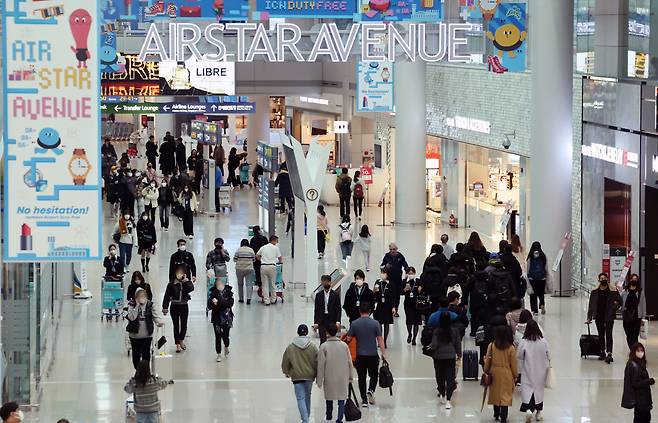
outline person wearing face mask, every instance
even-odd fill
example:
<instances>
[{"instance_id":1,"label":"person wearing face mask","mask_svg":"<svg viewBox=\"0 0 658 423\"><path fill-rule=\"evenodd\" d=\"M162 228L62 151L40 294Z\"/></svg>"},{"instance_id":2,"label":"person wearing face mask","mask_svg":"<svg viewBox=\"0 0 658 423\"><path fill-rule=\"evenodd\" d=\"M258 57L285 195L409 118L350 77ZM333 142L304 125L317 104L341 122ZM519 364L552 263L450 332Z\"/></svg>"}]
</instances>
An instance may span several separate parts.
<instances>
[{"instance_id":1,"label":"person wearing face mask","mask_svg":"<svg viewBox=\"0 0 658 423\"><path fill-rule=\"evenodd\" d=\"M157 189L157 181L158 183L157 173L154 165L151 165L151 163L148 163L147 166L145 173L146 177L147 180L155 183Z\"/></svg>"},{"instance_id":2,"label":"person wearing face mask","mask_svg":"<svg viewBox=\"0 0 658 423\"><path fill-rule=\"evenodd\" d=\"M156 180L151 180L147 186L142 189L142 195L144 199L144 204L146 213L148 213L149 217L152 222L155 222L155 213L158 206L158 200L159 192L157 186Z\"/></svg>"},{"instance_id":3,"label":"person wearing face mask","mask_svg":"<svg viewBox=\"0 0 658 423\"><path fill-rule=\"evenodd\" d=\"M642 319L646 318L646 302L644 292L641 288L638 274L632 274L629 281L621 295L622 301L623 326L629 348L638 342Z\"/></svg>"},{"instance_id":4,"label":"person wearing face mask","mask_svg":"<svg viewBox=\"0 0 658 423\"><path fill-rule=\"evenodd\" d=\"M641 343L635 343L630 348L629 358L625 368L624 377L624 384L621 407L634 410L634 423L649 423L651 419L652 400L651 387L655 384L655 380L649 376L647 369L647 361L645 355L645 346Z\"/></svg>"},{"instance_id":5,"label":"person wearing face mask","mask_svg":"<svg viewBox=\"0 0 658 423\"><path fill-rule=\"evenodd\" d=\"M547 284L549 276L548 263L547 257L543 251L539 242L535 241L532 245L528 254L526 267L529 286L531 311L536 315L540 309L542 314L545 314L545 293L547 289ZM539 299L539 308L537 303Z\"/></svg>"},{"instance_id":6,"label":"person wearing face mask","mask_svg":"<svg viewBox=\"0 0 658 423\"><path fill-rule=\"evenodd\" d=\"M118 242L120 255L123 263L124 271L128 273L132 257L132 250L137 241L136 228L135 222L129 212L125 211L123 216L120 217L114 228L113 235L114 240Z\"/></svg>"},{"instance_id":7,"label":"person wearing face mask","mask_svg":"<svg viewBox=\"0 0 658 423\"><path fill-rule=\"evenodd\" d=\"M393 315L397 312L394 303L394 298L399 296L397 293L395 285L389 281L389 272L386 268L381 270L380 277L375 283L373 288L374 300L374 310L373 317L383 327L384 341L384 345L387 346L387 341L390 325L394 323Z\"/></svg>"},{"instance_id":8,"label":"person wearing face mask","mask_svg":"<svg viewBox=\"0 0 658 423\"><path fill-rule=\"evenodd\" d=\"M405 297L404 302L405 318L408 335L407 339L407 343L415 346L419 327L422 323L421 315L416 306L416 299L422 290L420 281L416 276L416 269L413 267L409 267L404 285L403 292Z\"/></svg>"},{"instance_id":9,"label":"person wearing face mask","mask_svg":"<svg viewBox=\"0 0 658 423\"><path fill-rule=\"evenodd\" d=\"M224 357L226 358L229 354L229 350L230 340L229 336L233 323L234 316L232 309L234 302L234 296L231 286L224 285L221 279L216 279L215 286L211 289L207 306L212 313L211 320L214 329L215 339L216 362L221 362L222 341L224 345Z\"/></svg>"},{"instance_id":10,"label":"person wearing face mask","mask_svg":"<svg viewBox=\"0 0 658 423\"><path fill-rule=\"evenodd\" d=\"M168 232L169 224L169 220L170 210L174 203L174 195L166 180L163 179L158 190L158 196L157 200L159 211L159 216L161 227L166 232Z\"/></svg>"},{"instance_id":11,"label":"person wearing face mask","mask_svg":"<svg viewBox=\"0 0 658 423\"><path fill-rule=\"evenodd\" d=\"M590 324L594 320L597 328L600 344L600 353L599 360L604 361L609 364L613 362L612 349L613 351L613 341L612 334L617 310L621 307L622 303L621 297L618 291L609 285L609 278L607 273L600 273L598 277L599 286L593 289L590 295L586 324Z\"/></svg>"},{"instance_id":12,"label":"person wearing face mask","mask_svg":"<svg viewBox=\"0 0 658 423\"><path fill-rule=\"evenodd\" d=\"M110 174L107 180L106 185L106 201L110 204L111 208L111 214L114 219L117 216L121 197L120 196L121 192L120 185L120 176L117 167L113 166L110 171Z\"/></svg>"},{"instance_id":13,"label":"person wearing face mask","mask_svg":"<svg viewBox=\"0 0 658 423\"><path fill-rule=\"evenodd\" d=\"M181 172L185 171L187 168L186 153L186 149L182 137L177 137L175 143L175 148L176 164Z\"/></svg>"},{"instance_id":14,"label":"person wearing face mask","mask_svg":"<svg viewBox=\"0 0 658 423\"><path fill-rule=\"evenodd\" d=\"M130 338L133 365L135 370L141 360L150 360L151 348L155 326L162 327L164 323L162 315L153 307L153 303L148 298L147 291L140 287L135 289L134 299L130 300L126 318L129 322L126 329Z\"/></svg>"},{"instance_id":15,"label":"person wearing face mask","mask_svg":"<svg viewBox=\"0 0 658 423\"><path fill-rule=\"evenodd\" d=\"M183 266L187 278L194 282L196 281L196 266L193 254L186 250L187 242L184 238L177 241L177 251L171 255L169 267L169 281L174 280L176 275L175 271L178 266Z\"/></svg>"},{"instance_id":16,"label":"person wearing face mask","mask_svg":"<svg viewBox=\"0 0 658 423\"><path fill-rule=\"evenodd\" d=\"M345 296L343 308L349 320L350 324L361 316L359 310L361 304L363 303L374 304L374 294L365 281L365 273L359 269L354 272L354 281L347 290Z\"/></svg>"},{"instance_id":17,"label":"person wearing face mask","mask_svg":"<svg viewBox=\"0 0 658 423\"><path fill-rule=\"evenodd\" d=\"M150 271L149 266L151 254L154 252L157 241L157 238L154 224L152 220L150 220L148 212L144 212L141 216L136 226L138 242L138 253L141 257L142 272L146 273Z\"/></svg>"},{"instance_id":18,"label":"person wearing face mask","mask_svg":"<svg viewBox=\"0 0 658 423\"><path fill-rule=\"evenodd\" d=\"M193 224L194 215L198 209L197 199L195 194L188 185L184 186L183 191L179 196L178 201L183 207L183 229L186 236L190 239L194 237Z\"/></svg>"},{"instance_id":19,"label":"person wearing face mask","mask_svg":"<svg viewBox=\"0 0 658 423\"><path fill-rule=\"evenodd\" d=\"M125 272L121 258L117 255L117 246L114 244L110 244L108 248L108 256L104 257L103 265L105 269L105 274L104 279L111 281L121 281L123 278Z\"/></svg>"},{"instance_id":20,"label":"person wearing face mask","mask_svg":"<svg viewBox=\"0 0 658 423\"><path fill-rule=\"evenodd\" d=\"M144 188L148 187L148 182L145 177L142 176L141 172L136 170L134 173L135 185L135 205L136 209L134 215L137 216L141 216L145 209L145 201L143 193Z\"/></svg>"},{"instance_id":21,"label":"person wearing face mask","mask_svg":"<svg viewBox=\"0 0 658 423\"><path fill-rule=\"evenodd\" d=\"M150 135L148 140L146 144L146 156L149 164L155 171L156 165L156 159L158 156L158 147L156 143L153 135Z\"/></svg>"},{"instance_id":22,"label":"person wearing face mask","mask_svg":"<svg viewBox=\"0 0 658 423\"><path fill-rule=\"evenodd\" d=\"M327 328L332 325L339 329L341 325L341 304L340 297L336 292L331 289L331 277L328 275L321 275L321 282L323 289L316 294L314 310L314 320L313 329L317 331L319 335L321 345L327 340Z\"/></svg>"},{"instance_id":23,"label":"person wearing face mask","mask_svg":"<svg viewBox=\"0 0 658 423\"><path fill-rule=\"evenodd\" d=\"M9 402L4 404L0 408L0 417L4 423L18 423L24 421L24 416L22 410L19 409L19 405L15 402Z\"/></svg>"},{"instance_id":24,"label":"person wearing face mask","mask_svg":"<svg viewBox=\"0 0 658 423\"><path fill-rule=\"evenodd\" d=\"M396 317L400 316L397 311L400 301L400 295L402 295L402 281L403 271L407 271L409 267L405 257L399 250L398 246L394 243L389 243L389 252L384 255L380 268L383 269L387 269L388 279L387 279L390 283L390 288L393 295L393 306L395 310L394 316Z\"/></svg>"},{"instance_id":25,"label":"person wearing face mask","mask_svg":"<svg viewBox=\"0 0 658 423\"><path fill-rule=\"evenodd\" d=\"M207 254L206 263L206 270L213 270L214 274L217 278L221 278L227 276L227 264L230 260L230 254L224 247L224 240L221 238L215 238L214 242L215 248Z\"/></svg>"},{"instance_id":26,"label":"person wearing face mask","mask_svg":"<svg viewBox=\"0 0 658 423\"><path fill-rule=\"evenodd\" d=\"M183 265L178 265L175 269L175 278L167 285L164 296L162 307L165 315L170 311L173 325L173 330L176 347L176 352L179 353L187 348L184 341L186 336L189 311L188 302L191 298L190 293L195 290L193 282L186 276L186 267Z\"/></svg>"},{"instance_id":27,"label":"person wearing face mask","mask_svg":"<svg viewBox=\"0 0 658 423\"><path fill-rule=\"evenodd\" d=\"M144 289L146 292L148 301L153 301L153 297L152 290L150 284L146 282L142 273L138 271L132 273L131 282L128 287L127 292L127 302L134 300L137 289Z\"/></svg>"},{"instance_id":28,"label":"person wearing face mask","mask_svg":"<svg viewBox=\"0 0 658 423\"><path fill-rule=\"evenodd\" d=\"M125 212L129 213L130 215L134 214L135 203L136 193L136 182L132 170L125 169L120 180L121 189L120 187L120 209Z\"/></svg>"}]
</instances>

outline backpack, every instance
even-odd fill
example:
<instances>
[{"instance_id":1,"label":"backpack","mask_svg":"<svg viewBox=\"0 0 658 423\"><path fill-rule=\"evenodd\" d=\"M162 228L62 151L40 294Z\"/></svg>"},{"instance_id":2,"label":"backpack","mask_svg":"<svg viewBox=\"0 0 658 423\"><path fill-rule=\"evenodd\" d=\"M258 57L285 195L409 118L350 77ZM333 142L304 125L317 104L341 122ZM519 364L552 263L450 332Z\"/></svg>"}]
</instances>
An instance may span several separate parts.
<instances>
[{"instance_id":1,"label":"backpack","mask_svg":"<svg viewBox=\"0 0 658 423\"><path fill-rule=\"evenodd\" d=\"M462 289L459 283L457 283L453 285L448 287L447 290L446 296L452 292L455 291L459 293L461 299L463 298Z\"/></svg>"},{"instance_id":2,"label":"backpack","mask_svg":"<svg viewBox=\"0 0 658 423\"><path fill-rule=\"evenodd\" d=\"M542 280L546 279L546 270L544 261L540 258L536 258L532 257L530 260L530 265L528 271L528 278L534 280Z\"/></svg>"},{"instance_id":3,"label":"backpack","mask_svg":"<svg viewBox=\"0 0 658 423\"><path fill-rule=\"evenodd\" d=\"M346 228L343 228L341 232L341 242L352 241L352 234L350 230Z\"/></svg>"},{"instance_id":4,"label":"backpack","mask_svg":"<svg viewBox=\"0 0 658 423\"><path fill-rule=\"evenodd\" d=\"M473 292L485 298L487 297L487 284L488 286L487 280L483 280L482 278L475 276L474 275Z\"/></svg>"},{"instance_id":5,"label":"backpack","mask_svg":"<svg viewBox=\"0 0 658 423\"><path fill-rule=\"evenodd\" d=\"M432 341L433 338L434 328L430 327L427 325L425 325L422 330L421 333L421 337L420 339L421 345L425 347L430 345Z\"/></svg>"},{"instance_id":6,"label":"backpack","mask_svg":"<svg viewBox=\"0 0 658 423\"><path fill-rule=\"evenodd\" d=\"M510 283L510 276L508 272L502 271L492 271L489 278L490 284L493 288L495 294L499 303L506 303L512 298L512 293Z\"/></svg>"},{"instance_id":7,"label":"backpack","mask_svg":"<svg viewBox=\"0 0 658 423\"><path fill-rule=\"evenodd\" d=\"M364 198L364 193L362 184L360 182L355 184L354 193L354 197L358 199L360 199Z\"/></svg>"},{"instance_id":8,"label":"backpack","mask_svg":"<svg viewBox=\"0 0 658 423\"><path fill-rule=\"evenodd\" d=\"M341 183L339 186L340 195L343 197L349 197L351 193L351 182L350 178L342 178Z\"/></svg>"},{"instance_id":9,"label":"backpack","mask_svg":"<svg viewBox=\"0 0 658 423\"><path fill-rule=\"evenodd\" d=\"M390 390L390 394L392 397L392 388L394 381L394 379L389 367L389 363L385 360L383 360L382 365L379 370L379 386L384 389L387 388Z\"/></svg>"}]
</instances>

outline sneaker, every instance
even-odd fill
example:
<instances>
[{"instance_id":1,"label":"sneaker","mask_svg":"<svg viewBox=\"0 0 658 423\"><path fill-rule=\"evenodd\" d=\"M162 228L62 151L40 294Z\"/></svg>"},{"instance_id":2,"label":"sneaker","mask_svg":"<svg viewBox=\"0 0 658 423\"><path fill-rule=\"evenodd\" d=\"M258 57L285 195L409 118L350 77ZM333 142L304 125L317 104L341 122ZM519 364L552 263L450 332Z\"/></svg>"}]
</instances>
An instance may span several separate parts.
<instances>
[{"instance_id":1,"label":"sneaker","mask_svg":"<svg viewBox=\"0 0 658 423\"><path fill-rule=\"evenodd\" d=\"M612 354L607 354L609 355L605 358L605 362L608 364L610 364L614 361L612 355Z\"/></svg>"},{"instance_id":2,"label":"sneaker","mask_svg":"<svg viewBox=\"0 0 658 423\"><path fill-rule=\"evenodd\" d=\"M251 300L249 299L247 299L246 304L249 305L251 304Z\"/></svg>"},{"instance_id":3,"label":"sneaker","mask_svg":"<svg viewBox=\"0 0 658 423\"><path fill-rule=\"evenodd\" d=\"M451 403L448 399L445 404L445 408L446 410L450 410L452 407Z\"/></svg>"},{"instance_id":4,"label":"sneaker","mask_svg":"<svg viewBox=\"0 0 658 423\"><path fill-rule=\"evenodd\" d=\"M438 393L439 402L441 405L445 404L445 397L443 395L439 394Z\"/></svg>"},{"instance_id":5,"label":"sneaker","mask_svg":"<svg viewBox=\"0 0 658 423\"><path fill-rule=\"evenodd\" d=\"M188 235L189 240L190 239L193 239L193 235Z\"/></svg>"},{"instance_id":6,"label":"sneaker","mask_svg":"<svg viewBox=\"0 0 658 423\"><path fill-rule=\"evenodd\" d=\"M603 361L606 360L606 356L605 353L601 353L598 358L599 361Z\"/></svg>"},{"instance_id":7,"label":"sneaker","mask_svg":"<svg viewBox=\"0 0 658 423\"><path fill-rule=\"evenodd\" d=\"M541 314L546 314L545 307L543 304L541 307L540 305Z\"/></svg>"},{"instance_id":8,"label":"sneaker","mask_svg":"<svg viewBox=\"0 0 658 423\"><path fill-rule=\"evenodd\" d=\"M366 272L370 272L370 268L368 266L366 269Z\"/></svg>"},{"instance_id":9,"label":"sneaker","mask_svg":"<svg viewBox=\"0 0 658 423\"><path fill-rule=\"evenodd\" d=\"M170 230L168 228L164 228L164 231L167 232Z\"/></svg>"},{"instance_id":10,"label":"sneaker","mask_svg":"<svg viewBox=\"0 0 658 423\"><path fill-rule=\"evenodd\" d=\"M535 417L536 421L543 421L544 419L543 414L542 416L541 411L537 411L536 415Z\"/></svg>"},{"instance_id":11,"label":"sneaker","mask_svg":"<svg viewBox=\"0 0 658 423\"><path fill-rule=\"evenodd\" d=\"M244 303L244 300L241 299L237 302L241 303Z\"/></svg>"},{"instance_id":12,"label":"sneaker","mask_svg":"<svg viewBox=\"0 0 658 423\"><path fill-rule=\"evenodd\" d=\"M226 357L228 356L230 352L229 347L225 347L224 352L224 356Z\"/></svg>"},{"instance_id":13,"label":"sneaker","mask_svg":"<svg viewBox=\"0 0 658 423\"><path fill-rule=\"evenodd\" d=\"M264 301L265 306L269 306L270 304L270 299L268 298L267 297Z\"/></svg>"},{"instance_id":14,"label":"sneaker","mask_svg":"<svg viewBox=\"0 0 658 423\"><path fill-rule=\"evenodd\" d=\"M532 411L528 410L527 409L526 413L525 420L526 423L530 423L531 422L533 418L533 414Z\"/></svg>"},{"instance_id":15,"label":"sneaker","mask_svg":"<svg viewBox=\"0 0 658 423\"><path fill-rule=\"evenodd\" d=\"M368 402L367 401L363 401L362 406L362 408L368 408L369 406Z\"/></svg>"},{"instance_id":16,"label":"sneaker","mask_svg":"<svg viewBox=\"0 0 658 423\"><path fill-rule=\"evenodd\" d=\"M367 393L367 397L369 404L374 405L375 405L375 399L374 394L372 391L368 391Z\"/></svg>"},{"instance_id":17,"label":"sneaker","mask_svg":"<svg viewBox=\"0 0 658 423\"><path fill-rule=\"evenodd\" d=\"M222 361L221 354L217 354L216 358L216 362L218 362L218 363Z\"/></svg>"}]
</instances>

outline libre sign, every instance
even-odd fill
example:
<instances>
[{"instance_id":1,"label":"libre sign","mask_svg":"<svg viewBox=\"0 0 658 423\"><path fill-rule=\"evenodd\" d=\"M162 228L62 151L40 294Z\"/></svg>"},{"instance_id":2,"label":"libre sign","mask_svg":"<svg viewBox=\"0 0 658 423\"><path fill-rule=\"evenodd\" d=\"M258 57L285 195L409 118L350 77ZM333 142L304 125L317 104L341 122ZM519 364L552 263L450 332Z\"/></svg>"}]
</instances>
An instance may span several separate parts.
<instances>
[{"instance_id":1,"label":"libre sign","mask_svg":"<svg viewBox=\"0 0 658 423\"><path fill-rule=\"evenodd\" d=\"M99 95L100 90L98 2L94 0L66 0L63 14L52 17L33 17L33 5L20 1L5 1L2 10L4 40L3 49L4 63L3 76L5 89L3 95L4 176L3 255L6 262L65 261L99 260L102 252L101 188ZM18 72L26 76L19 79L7 77Z\"/></svg>"}]
</instances>

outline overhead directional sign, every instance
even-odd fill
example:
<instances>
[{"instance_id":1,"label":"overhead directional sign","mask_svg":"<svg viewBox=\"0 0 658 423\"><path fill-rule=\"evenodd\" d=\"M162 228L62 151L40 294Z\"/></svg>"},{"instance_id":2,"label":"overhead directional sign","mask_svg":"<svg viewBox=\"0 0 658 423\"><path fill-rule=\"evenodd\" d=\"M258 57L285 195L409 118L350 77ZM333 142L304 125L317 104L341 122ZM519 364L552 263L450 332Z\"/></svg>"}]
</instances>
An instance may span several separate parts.
<instances>
[{"instance_id":1,"label":"overhead directional sign","mask_svg":"<svg viewBox=\"0 0 658 423\"><path fill-rule=\"evenodd\" d=\"M101 112L119 114L204 114L208 113L229 114L249 114L255 112L255 103L251 102L241 102L239 103L153 103L102 103L101 108Z\"/></svg>"}]
</instances>

